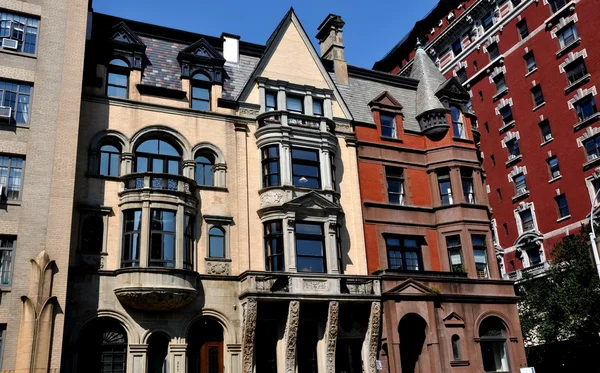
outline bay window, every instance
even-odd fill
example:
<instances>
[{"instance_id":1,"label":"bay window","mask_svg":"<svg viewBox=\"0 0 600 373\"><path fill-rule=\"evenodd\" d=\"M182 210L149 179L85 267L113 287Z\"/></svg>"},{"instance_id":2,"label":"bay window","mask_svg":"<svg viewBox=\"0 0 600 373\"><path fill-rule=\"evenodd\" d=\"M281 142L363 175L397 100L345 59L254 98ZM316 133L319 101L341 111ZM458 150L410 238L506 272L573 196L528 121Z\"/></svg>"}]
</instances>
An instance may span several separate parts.
<instances>
[{"instance_id":1,"label":"bay window","mask_svg":"<svg viewBox=\"0 0 600 373\"><path fill-rule=\"evenodd\" d=\"M325 250L325 239L323 229L323 224L319 223L304 223L295 223L296 248L297 264L298 271L303 272L326 273Z\"/></svg>"},{"instance_id":2,"label":"bay window","mask_svg":"<svg viewBox=\"0 0 600 373\"><path fill-rule=\"evenodd\" d=\"M263 187L276 186L281 185L280 174L280 164L279 145L272 145L261 148L262 160Z\"/></svg>"},{"instance_id":3,"label":"bay window","mask_svg":"<svg viewBox=\"0 0 600 373\"><path fill-rule=\"evenodd\" d=\"M462 255L462 250L460 236L458 235L455 235L446 237L446 242L449 260L450 262L450 270L453 272L466 272L464 266Z\"/></svg>"},{"instance_id":4,"label":"bay window","mask_svg":"<svg viewBox=\"0 0 600 373\"><path fill-rule=\"evenodd\" d=\"M438 179L438 183L441 201L441 205L448 205L453 204L452 191L449 171L445 170L446 171L438 171L437 177Z\"/></svg>"},{"instance_id":5,"label":"bay window","mask_svg":"<svg viewBox=\"0 0 600 373\"><path fill-rule=\"evenodd\" d=\"M473 175L473 171L470 169L461 169L461 180L465 202L471 204L476 204L476 199L474 189Z\"/></svg>"},{"instance_id":6,"label":"bay window","mask_svg":"<svg viewBox=\"0 0 600 373\"><path fill-rule=\"evenodd\" d=\"M277 102L277 93L273 91L267 91L265 94L265 110L266 112L275 111L278 109Z\"/></svg>"},{"instance_id":7,"label":"bay window","mask_svg":"<svg viewBox=\"0 0 600 373\"><path fill-rule=\"evenodd\" d=\"M288 94L286 97L286 106L288 111L296 113L303 114L304 112L304 106L303 97L291 95Z\"/></svg>"},{"instance_id":8,"label":"bay window","mask_svg":"<svg viewBox=\"0 0 600 373\"><path fill-rule=\"evenodd\" d=\"M140 263L140 250L141 228L141 209L136 209L134 210L127 210L123 212L123 228L122 251L121 267L139 267Z\"/></svg>"},{"instance_id":9,"label":"bay window","mask_svg":"<svg viewBox=\"0 0 600 373\"><path fill-rule=\"evenodd\" d=\"M292 181L294 186L311 188L316 189L320 188L321 184L320 173L320 166L319 153L317 150L313 150L297 148L291 148L292 174Z\"/></svg>"},{"instance_id":10,"label":"bay window","mask_svg":"<svg viewBox=\"0 0 600 373\"><path fill-rule=\"evenodd\" d=\"M193 253L194 245L194 225L195 221L193 216L186 214L184 217L184 236L183 259L183 269L193 269L193 261L194 257Z\"/></svg>"},{"instance_id":11,"label":"bay window","mask_svg":"<svg viewBox=\"0 0 600 373\"><path fill-rule=\"evenodd\" d=\"M175 241L176 213L175 211L156 209L151 209L150 224L150 247L149 266L166 267L175 268Z\"/></svg>"},{"instance_id":12,"label":"bay window","mask_svg":"<svg viewBox=\"0 0 600 373\"><path fill-rule=\"evenodd\" d=\"M265 266L267 271L285 271L283 237L282 220L275 220L264 223L264 234L265 256L266 261Z\"/></svg>"},{"instance_id":13,"label":"bay window","mask_svg":"<svg viewBox=\"0 0 600 373\"><path fill-rule=\"evenodd\" d=\"M472 235L471 237L473 250L476 269L478 279L479 278L488 278L487 252L486 237L483 235Z\"/></svg>"}]
</instances>

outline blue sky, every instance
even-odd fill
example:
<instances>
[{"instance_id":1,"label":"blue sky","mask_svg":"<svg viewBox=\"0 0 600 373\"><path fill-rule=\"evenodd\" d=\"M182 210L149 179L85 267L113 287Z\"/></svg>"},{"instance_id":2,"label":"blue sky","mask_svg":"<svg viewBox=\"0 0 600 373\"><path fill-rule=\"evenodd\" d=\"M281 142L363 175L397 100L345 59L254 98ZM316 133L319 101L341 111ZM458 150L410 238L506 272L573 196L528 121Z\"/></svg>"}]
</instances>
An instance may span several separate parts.
<instances>
[{"instance_id":1,"label":"blue sky","mask_svg":"<svg viewBox=\"0 0 600 373\"><path fill-rule=\"evenodd\" d=\"M411 29L415 22L425 16L436 4L438 0L311 0L293 1L271 0L223 0L219 1L191 0L93 0L94 11L135 20L219 37L222 32L240 35L243 41L264 44L288 9L293 6L299 18L314 44L318 26L329 13L341 15L345 22L344 35L346 58L349 64L371 68L374 62L381 58Z\"/></svg>"}]
</instances>

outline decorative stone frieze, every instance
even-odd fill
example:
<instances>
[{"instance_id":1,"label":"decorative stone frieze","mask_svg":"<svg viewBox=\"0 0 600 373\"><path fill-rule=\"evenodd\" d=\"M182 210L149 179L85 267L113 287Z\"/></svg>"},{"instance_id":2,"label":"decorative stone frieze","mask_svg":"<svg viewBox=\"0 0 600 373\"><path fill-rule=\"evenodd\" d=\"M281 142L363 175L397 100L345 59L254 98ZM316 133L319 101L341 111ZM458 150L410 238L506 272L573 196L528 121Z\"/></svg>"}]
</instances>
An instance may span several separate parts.
<instances>
[{"instance_id":1,"label":"decorative stone frieze","mask_svg":"<svg viewBox=\"0 0 600 373\"><path fill-rule=\"evenodd\" d=\"M378 350L379 334L381 323L381 303L377 302L372 302L367 332L365 338L366 347L362 350L366 350L366 356L362 357L366 359L365 369L366 373L377 373L377 365L376 363Z\"/></svg>"},{"instance_id":2,"label":"decorative stone frieze","mask_svg":"<svg viewBox=\"0 0 600 373\"><path fill-rule=\"evenodd\" d=\"M230 275L230 262L222 261L215 261L207 260L206 263L206 274L213 275Z\"/></svg>"},{"instance_id":3,"label":"decorative stone frieze","mask_svg":"<svg viewBox=\"0 0 600 373\"><path fill-rule=\"evenodd\" d=\"M326 365L327 373L335 373L335 362L336 344L338 332L339 304L339 302L335 301L331 301L329 304L329 309L325 335L326 353Z\"/></svg>"},{"instance_id":4,"label":"decorative stone frieze","mask_svg":"<svg viewBox=\"0 0 600 373\"><path fill-rule=\"evenodd\" d=\"M284 338L285 344L285 373L296 373L296 350L298 327L299 323L300 301L290 301Z\"/></svg>"},{"instance_id":5,"label":"decorative stone frieze","mask_svg":"<svg viewBox=\"0 0 600 373\"><path fill-rule=\"evenodd\" d=\"M242 373L253 373L253 366L254 344L256 327L257 313L257 300L254 298L249 298L242 304L243 314L242 359Z\"/></svg>"}]
</instances>

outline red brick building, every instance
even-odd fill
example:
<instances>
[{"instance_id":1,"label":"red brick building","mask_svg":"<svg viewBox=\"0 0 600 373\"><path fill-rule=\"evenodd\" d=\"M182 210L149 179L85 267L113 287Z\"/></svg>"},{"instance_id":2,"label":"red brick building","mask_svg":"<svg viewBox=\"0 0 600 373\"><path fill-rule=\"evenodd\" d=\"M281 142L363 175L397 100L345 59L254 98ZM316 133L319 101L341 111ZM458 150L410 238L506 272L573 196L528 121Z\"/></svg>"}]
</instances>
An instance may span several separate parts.
<instances>
[{"instance_id":1,"label":"red brick building","mask_svg":"<svg viewBox=\"0 0 600 373\"><path fill-rule=\"evenodd\" d=\"M401 40L374 68L400 75L409 75L413 67L414 46L418 38L425 44L424 49L446 77L455 76L470 93L472 107L477 116L481 134L480 149L485 171L487 193L493 212L493 227L497 252L503 256L501 272L510 279L520 279L524 271L538 273L544 270L548 253L556 242L568 235L577 232L587 219L594 194L600 186L600 124L595 102L597 81L600 77L600 50L597 46L596 16L600 5L599 0L498 0L442 1Z\"/></svg>"}]
</instances>

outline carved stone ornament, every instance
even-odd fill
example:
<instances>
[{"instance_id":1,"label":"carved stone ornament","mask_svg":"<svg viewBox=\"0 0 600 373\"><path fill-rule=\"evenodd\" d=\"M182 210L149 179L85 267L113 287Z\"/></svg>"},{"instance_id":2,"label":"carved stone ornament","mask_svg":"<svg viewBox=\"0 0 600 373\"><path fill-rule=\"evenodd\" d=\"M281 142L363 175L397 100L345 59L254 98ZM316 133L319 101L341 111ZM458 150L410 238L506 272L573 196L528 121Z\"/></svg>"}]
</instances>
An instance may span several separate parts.
<instances>
[{"instance_id":1,"label":"carved stone ornament","mask_svg":"<svg viewBox=\"0 0 600 373\"><path fill-rule=\"evenodd\" d=\"M251 298L242 304L243 312L243 328L242 351L243 357L242 366L242 373L253 373L253 366L254 344L257 315L257 302L255 298Z\"/></svg>"},{"instance_id":2,"label":"carved stone ornament","mask_svg":"<svg viewBox=\"0 0 600 373\"><path fill-rule=\"evenodd\" d=\"M230 275L230 263L228 262L214 261L207 261L206 264L206 273L212 275Z\"/></svg>"},{"instance_id":3,"label":"carved stone ornament","mask_svg":"<svg viewBox=\"0 0 600 373\"><path fill-rule=\"evenodd\" d=\"M339 303L340 302L335 301L331 301L329 304L329 310L327 323L326 328L326 355L327 373L336 373L335 366L336 344L338 333Z\"/></svg>"},{"instance_id":4,"label":"carved stone ornament","mask_svg":"<svg viewBox=\"0 0 600 373\"><path fill-rule=\"evenodd\" d=\"M240 107L238 111L238 115L243 116L250 117L254 117L258 115L260 110L256 109Z\"/></svg>"},{"instance_id":5,"label":"carved stone ornament","mask_svg":"<svg viewBox=\"0 0 600 373\"><path fill-rule=\"evenodd\" d=\"M285 332L285 373L295 373L296 369L296 350L297 336L299 321L300 301L291 301L289 306L288 317Z\"/></svg>"},{"instance_id":6,"label":"carved stone ornament","mask_svg":"<svg viewBox=\"0 0 600 373\"><path fill-rule=\"evenodd\" d=\"M303 288L304 290L315 291L325 291L329 290L329 282L326 280L311 280L303 279Z\"/></svg>"},{"instance_id":7,"label":"carved stone ornament","mask_svg":"<svg viewBox=\"0 0 600 373\"><path fill-rule=\"evenodd\" d=\"M139 310L154 311L166 311L180 308L188 304L194 300L196 296L196 291L192 289L162 288L125 288L123 289L116 289L115 293L120 302L131 307Z\"/></svg>"},{"instance_id":8,"label":"carved stone ornament","mask_svg":"<svg viewBox=\"0 0 600 373\"><path fill-rule=\"evenodd\" d=\"M381 321L381 303L377 302L373 302L371 306L371 310L370 314L369 323L367 331L365 338L365 342L368 343L368 348L367 350L368 354L366 366L366 373L377 373L377 367L376 362L377 358L378 348L379 333Z\"/></svg>"},{"instance_id":9,"label":"carved stone ornament","mask_svg":"<svg viewBox=\"0 0 600 373\"><path fill-rule=\"evenodd\" d=\"M268 206L279 205L283 204L284 200L284 192L281 190L271 190L263 192L260 196L260 203L261 209Z\"/></svg>"}]
</instances>

